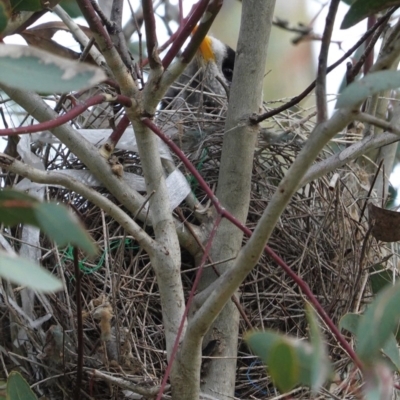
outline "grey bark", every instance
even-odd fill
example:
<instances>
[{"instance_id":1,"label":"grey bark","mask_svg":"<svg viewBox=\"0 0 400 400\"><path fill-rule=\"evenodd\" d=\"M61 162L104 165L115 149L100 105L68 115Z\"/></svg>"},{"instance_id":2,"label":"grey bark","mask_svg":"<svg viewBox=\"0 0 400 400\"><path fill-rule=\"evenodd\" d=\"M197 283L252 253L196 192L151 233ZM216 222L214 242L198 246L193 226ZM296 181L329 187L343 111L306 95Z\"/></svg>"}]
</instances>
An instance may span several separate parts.
<instances>
[{"instance_id":1,"label":"grey bark","mask_svg":"<svg viewBox=\"0 0 400 400\"><path fill-rule=\"evenodd\" d=\"M250 114L258 112L262 99L262 83L264 78L269 38L275 4L275 0L255 0L243 2L241 25L236 55L235 65L226 125L218 184L217 195L224 207L242 222L246 221L249 206L251 178L254 151L257 137L258 127L249 125L248 118ZM237 349L239 314L233 303L229 301L210 330L206 340L217 338L221 340L220 356L228 358L214 359L209 367L202 386L202 392L215 396L222 399L227 399L234 395ZM229 222L223 221L220 226L212 248L211 256L214 261L231 258L237 255L241 247L243 234ZM200 286L200 290L205 288L216 280L216 274L209 268L203 276ZM218 267L220 273L230 268L232 263L225 263Z\"/></svg>"}]
</instances>

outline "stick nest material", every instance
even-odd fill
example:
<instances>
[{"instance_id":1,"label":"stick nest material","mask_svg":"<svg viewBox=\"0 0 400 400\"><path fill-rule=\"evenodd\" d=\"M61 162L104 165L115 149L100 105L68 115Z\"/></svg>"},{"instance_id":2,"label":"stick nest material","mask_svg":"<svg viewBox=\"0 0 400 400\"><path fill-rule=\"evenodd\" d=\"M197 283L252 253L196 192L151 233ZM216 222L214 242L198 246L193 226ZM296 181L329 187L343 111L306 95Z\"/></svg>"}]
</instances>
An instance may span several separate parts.
<instances>
[{"instance_id":1,"label":"stick nest material","mask_svg":"<svg viewBox=\"0 0 400 400\"><path fill-rule=\"evenodd\" d=\"M119 225L95 206L77 194L60 188L48 187L48 198L68 203L81 215L88 230L103 251L97 259L81 259L84 336L84 380L82 388L89 398L107 399L139 398L143 395L151 396L160 383L166 368L165 342L157 283L148 255L143 252L133 237L129 237ZM360 213L365 201L365 174L354 166L339 170L341 179L334 188L329 185L330 176L326 176L300 189L294 196L275 229L269 245L293 270L303 278L336 324L345 313L362 309L370 294L369 281L370 267L379 263L388 255L388 251L366 235L365 217ZM39 251L42 264L53 272L62 271L66 285L64 292L45 296L36 294L32 311L33 323L18 306L23 291L5 283L2 289L3 301L1 308L1 356L4 376L14 369L19 369L35 388L36 394L55 399L73 397L77 346L75 288L71 248L59 249L48 238L42 237ZM247 224L251 229L255 227L275 190L314 127L312 113L299 109L275 117L261 128L254 158L250 209ZM278 330L299 338L307 338L308 333L304 310L306 299L287 275L267 257L263 257L240 287L240 302L253 328ZM160 112L159 123L174 127L174 139L181 145L211 188L216 188L224 133L225 111L223 104L212 111L193 108L186 104L184 109ZM241 320L235 397L243 399L281 398L261 362L248 350L241 337L250 328ZM322 325L337 376L346 384L327 387L320 394L326 398L328 391L341 398L351 398L357 394L358 386L348 377L349 360L326 327ZM85 167L61 145L49 144L38 151L49 170ZM183 251L182 278L186 295L190 292L196 270L192 258ZM125 170L140 173L140 159L134 153L118 152L118 156L130 163ZM206 207L208 200L196 182L177 160L177 165L187 177L198 199ZM15 249L20 249L20 229L3 229L4 235ZM317 162L333 153L338 144L331 143L318 158ZM310 396L308 389L298 388L291 396L306 398ZM183 203L182 210L186 217L193 220L192 211ZM110 109L98 109L90 115L110 113ZM104 375L96 374L93 370L101 370ZM103 189L99 189L107 196L113 198ZM43 323L37 320L47 315Z\"/></svg>"}]
</instances>

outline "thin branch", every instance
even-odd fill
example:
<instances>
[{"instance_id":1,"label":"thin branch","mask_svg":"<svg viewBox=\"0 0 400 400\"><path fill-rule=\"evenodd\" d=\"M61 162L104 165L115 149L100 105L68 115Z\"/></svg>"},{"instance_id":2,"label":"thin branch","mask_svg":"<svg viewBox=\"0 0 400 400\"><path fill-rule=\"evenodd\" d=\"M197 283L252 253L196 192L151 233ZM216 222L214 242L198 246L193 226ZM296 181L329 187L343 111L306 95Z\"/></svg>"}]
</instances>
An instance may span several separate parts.
<instances>
[{"instance_id":1,"label":"thin branch","mask_svg":"<svg viewBox=\"0 0 400 400\"><path fill-rule=\"evenodd\" d=\"M23 127L4 129L0 130L0 136L13 136L21 134L34 133L47 130L50 130L60 126L72 120L81 114L90 107L105 102L118 102L128 107L132 105L131 100L125 96L120 95L100 94L90 98L83 103L73 108L63 115L51 120L34 125L22 126Z\"/></svg>"},{"instance_id":2,"label":"thin branch","mask_svg":"<svg viewBox=\"0 0 400 400\"><path fill-rule=\"evenodd\" d=\"M328 56L335 19L340 1L341 0L331 0L330 6L327 14L325 26L321 42L321 48L318 60L318 65L316 83L316 94L317 116L317 123L323 123L328 117L326 94L326 85L327 63Z\"/></svg>"},{"instance_id":3,"label":"thin branch","mask_svg":"<svg viewBox=\"0 0 400 400\"><path fill-rule=\"evenodd\" d=\"M315 87L316 81L314 81L299 95L294 97L288 102L279 107L259 115L254 115L250 116L250 122L253 124L257 124L262 121L271 117L277 115L286 110L297 104L305 98ZM374 27L367 31L343 56L330 66L327 69L327 74L333 70L354 53L355 50L363 43L375 32L378 27L387 22L387 21L394 12L396 8L392 8L382 17L378 20Z\"/></svg>"},{"instance_id":4,"label":"thin branch","mask_svg":"<svg viewBox=\"0 0 400 400\"><path fill-rule=\"evenodd\" d=\"M154 69L159 67L161 63L158 53L158 43L156 29L156 24L152 0L143 0L142 2L144 23L145 23L146 41L148 57L150 68Z\"/></svg>"},{"instance_id":5,"label":"thin branch","mask_svg":"<svg viewBox=\"0 0 400 400\"><path fill-rule=\"evenodd\" d=\"M68 14L61 6L58 5L53 8L53 12L60 18L69 29L76 41L86 48L88 47L90 40L84 32L83 32L78 25ZM95 46L90 47L90 54L95 62L99 65L105 66L105 60L103 56Z\"/></svg>"},{"instance_id":6,"label":"thin branch","mask_svg":"<svg viewBox=\"0 0 400 400\"><path fill-rule=\"evenodd\" d=\"M223 0L212 0L208 6L205 11L205 16L200 22L188 45L183 52L181 58L181 62L184 64L188 64L192 59L195 55L200 45L203 41L222 6Z\"/></svg>"},{"instance_id":7,"label":"thin branch","mask_svg":"<svg viewBox=\"0 0 400 400\"><path fill-rule=\"evenodd\" d=\"M366 70L365 62L368 61L368 64L372 55L373 58L373 50L378 40L386 27L386 23L380 26L375 32L373 36L367 39L365 49L363 54L354 66L350 70L349 75L347 78L347 84L351 83L360 72L364 64L364 75ZM368 73L371 67L372 66L368 66ZM390 17L388 15L387 20L388 21Z\"/></svg>"},{"instance_id":8,"label":"thin branch","mask_svg":"<svg viewBox=\"0 0 400 400\"><path fill-rule=\"evenodd\" d=\"M201 18L205 11L208 5L209 0L200 0L198 4L196 5L194 10L187 20L184 26L180 31L173 44L162 61L163 68L167 69L182 47L187 38L189 37L196 25Z\"/></svg>"},{"instance_id":9,"label":"thin branch","mask_svg":"<svg viewBox=\"0 0 400 400\"><path fill-rule=\"evenodd\" d=\"M80 8L82 13L86 20L89 26L92 31L96 36L97 42L102 52L105 49L109 49L113 48L113 44L108 34L104 28L101 21L97 15L92 5L90 0L76 0Z\"/></svg>"},{"instance_id":10,"label":"thin branch","mask_svg":"<svg viewBox=\"0 0 400 400\"><path fill-rule=\"evenodd\" d=\"M249 240L239 253L233 267L227 270L213 285L214 290L200 309L191 320L188 329L200 335L204 334L210 326L209 321L217 316L231 296L243 280L256 264L263 250L288 274L306 296L317 311L320 316L331 330L333 334L358 367L362 369L362 364L354 351L320 304L308 286L275 252L265 245L271 234L281 214L298 187L298 183L303 177L322 148L335 134L347 126L354 118L354 111L339 110L332 118L324 123L317 125L306 144L279 185ZM247 235L252 234L248 228L242 227Z\"/></svg>"},{"instance_id":11,"label":"thin branch","mask_svg":"<svg viewBox=\"0 0 400 400\"><path fill-rule=\"evenodd\" d=\"M122 28L122 20L124 0L113 0L111 12L111 18L112 28L107 28L112 40L122 59L129 71L134 72L132 60ZM135 75L135 79L137 78Z\"/></svg>"},{"instance_id":12,"label":"thin branch","mask_svg":"<svg viewBox=\"0 0 400 400\"><path fill-rule=\"evenodd\" d=\"M312 166L300 182L299 187L303 187L307 184L345 165L349 162L357 158L370 151L400 141L398 134L386 133L374 136L372 135L367 136L362 140L354 144L326 159Z\"/></svg>"},{"instance_id":13,"label":"thin branch","mask_svg":"<svg viewBox=\"0 0 400 400\"><path fill-rule=\"evenodd\" d=\"M77 324L77 336L78 340L77 361L77 367L76 390L74 399L80 400L80 393L82 384L84 347L83 332L82 309L82 302L81 298L82 294L81 289L81 272L79 268L79 263L78 248L74 246L73 251L73 261L75 278L76 294L76 302Z\"/></svg>"},{"instance_id":14,"label":"thin branch","mask_svg":"<svg viewBox=\"0 0 400 400\"><path fill-rule=\"evenodd\" d=\"M90 2L93 8L98 15L102 23L108 30L112 30L114 29L114 25L110 20L105 14L96 1L97 0L90 0Z\"/></svg>"},{"instance_id":15,"label":"thin branch","mask_svg":"<svg viewBox=\"0 0 400 400\"><path fill-rule=\"evenodd\" d=\"M108 145L107 153L112 153L125 131L128 126L129 126L130 122L129 118L125 115L123 115L123 116L109 137L106 142L102 147L106 148Z\"/></svg>"},{"instance_id":16,"label":"thin branch","mask_svg":"<svg viewBox=\"0 0 400 400\"><path fill-rule=\"evenodd\" d=\"M400 135L400 130L391 122L386 121L366 113L359 113L357 116L357 120L361 122L365 122L367 124L373 125L378 127L388 132L395 133L395 134Z\"/></svg>"},{"instance_id":17,"label":"thin branch","mask_svg":"<svg viewBox=\"0 0 400 400\"><path fill-rule=\"evenodd\" d=\"M160 391L160 387L156 386L151 387L147 387L139 385L134 384L128 380L117 377L110 375L98 370L93 370L89 369L87 372L91 377L97 377L107 382L115 385L123 389L131 391L147 398L153 397ZM169 390L170 386L168 384L164 389L164 391Z\"/></svg>"},{"instance_id":18,"label":"thin branch","mask_svg":"<svg viewBox=\"0 0 400 400\"><path fill-rule=\"evenodd\" d=\"M151 254L158 245L151 237L116 204L111 201L100 193L75 179L61 172L49 171L42 171L31 166L25 164L5 154L0 153L0 165L4 168L26 178L34 182L50 185L55 185L64 187L74 192L78 193L104 211L117 222L131 235L138 241L139 245L143 247L145 251Z\"/></svg>"}]
</instances>

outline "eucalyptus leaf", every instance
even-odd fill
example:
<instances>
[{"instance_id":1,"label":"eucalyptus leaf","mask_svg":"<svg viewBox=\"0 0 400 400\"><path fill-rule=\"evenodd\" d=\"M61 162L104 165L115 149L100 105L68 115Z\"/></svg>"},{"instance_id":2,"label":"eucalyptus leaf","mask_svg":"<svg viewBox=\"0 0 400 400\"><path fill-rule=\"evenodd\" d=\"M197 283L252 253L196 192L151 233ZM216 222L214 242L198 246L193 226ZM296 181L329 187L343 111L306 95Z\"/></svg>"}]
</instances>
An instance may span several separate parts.
<instances>
[{"instance_id":1,"label":"eucalyptus leaf","mask_svg":"<svg viewBox=\"0 0 400 400\"><path fill-rule=\"evenodd\" d=\"M390 7L400 5L400 0L355 0L344 18L341 25L341 29L346 29L356 24L366 18Z\"/></svg>"},{"instance_id":2,"label":"eucalyptus leaf","mask_svg":"<svg viewBox=\"0 0 400 400\"><path fill-rule=\"evenodd\" d=\"M36 198L22 192L14 190L7 189L5 190L0 190L0 223L10 226L20 224L26 224L38 227L60 246L71 244L83 250L90 255L96 254L97 249L89 235L81 225L77 219L65 206L57 204L53 202L40 202Z\"/></svg>"},{"instance_id":3,"label":"eucalyptus leaf","mask_svg":"<svg viewBox=\"0 0 400 400\"><path fill-rule=\"evenodd\" d=\"M262 361L266 364L271 375L276 378L275 383L281 390L298 385L306 385L315 388L315 383L322 380L320 376L313 375L313 371L317 366L321 367L322 363L327 363L328 365L323 367L323 371L330 371L330 366L328 358L320 357L319 351L314 348L307 341L301 340L285 335L281 335L272 331L267 331L261 332L250 332L246 334L245 339L247 343L253 352L260 357ZM286 368L290 376L281 378L277 378L281 371ZM326 373L324 372L324 380L326 380ZM283 358L278 358L279 353Z\"/></svg>"},{"instance_id":4,"label":"eucalyptus leaf","mask_svg":"<svg viewBox=\"0 0 400 400\"><path fill-rule=\"evenodd\" d=\"M29 385L19 372L13 370L8 377L6 399L9 400L37 400L37 397L31 389Z\"/></svg>"},{"instance_id":5,"label":"eucalyptus leaf","mask_svg":"<svg viewBox=\"0 0 400 400\"><path fill-rule=\"evenodd\" d=\"M400 317L400 310L399 306L400 300L400 282L379 293L374 301L368 308L365 314L361 319L358 325L357 330L356 337L358 341L357 352L361 360L367 363L372 363L393 333L398 324Z\"/></svg>"},{"instance_id":6,"label":"eucalyptus leaf","mask_svg":"<svg viewBox=\"0 0 400 400\"><path fill-rule=\"evenodd\" d=\"M18 285L27 286L38 291L45 292L54 292L62 289L62 282L32 260L26 259L15 255L11 255L3 251L0 251L0 276Z\"/></svg>"},{"instance_id":7,"label":"eucalyptus leaf","mask_svg":"<svg viewBox=\"0 0 400 400\"><path fill-rule=\"evenodd\" d=\"M106 79L106 75L101 68L84 63L66 59L52 54L34 47L17 45L8 45L2 44L0 47L0 82L8 86L41 93L65 93L81 89L95 85Z\"/></svg>"},{"instance_id":8,"label":"eucalyptus leaf","mask_svg":"<svg viewBox=\"0 0 400 400\"><path fill-rule=\"evenodd\" d=\"M392 365L392 369L400 372L400 357L399 350L397 346L397 342L394 333L391 333L385 344L382 346L382 351L390 361ZM339 325L340 329L344 329L348 331L354 335L357 340L357 332L358 326L363 316L359 314L348 313L341 318Z\"/></svg>"},{"instance_id":9,"label":"eucalyptus leaf","mask_svg":"<svg viewBox=\"0 0 400 400\"><path fill-rule=\"evenodd\" d=\"M284 393L288 392L298 384L300 371L299 361L297 358L296 353L292 345L283 338L272 346L268 360L269 371L274 383L280 391Z\"/></svg>"},{"instance_id":10,"label":"eucalyptus leaf","mask_svg":"<svg viewBox=\"0 0 400 400\"><path fill-rule=\"evenodd\" d=\"M63 246L70 244L80 248L90 255L96 254L97 250L92 240L89 235L80 224L73 214L64 206L53 203L40 203L35 209L35 214L40 226L47 235L54 240L58 245Z\"/></svg>"},{"instance_id":11,"label":"eucalyptus leaf","mask_svg":"<svg viewBox=\"0 0 400 400\"><path fill-rule=\"evenodd\" d=\"M394 71L377 71L369 74L345 88L341 95L340 95L336 104L336 108L345 108L354 106L361 102L370 96L385 90L394 89L400 87L400 72Z\"/></svg>"},{"instance_id":12,"label":"eucalyptus leaf","mask_svg":"<svg viewBox=\"0 0 400 400\"><path fill-rule=\"evenodd\" d=\"M9 18L10 18L11 14L11 9L10 5L9 0L0 0L0 34L4 31L7 26Z\"/></svg>"},{"instance_id":13,"label":"eucalyptus leaf","mask_svg":"<svg viewBox=\"0 0 400 400\"><path fill-rule=\"evenodd\" d=\"M43 9L43 6L41 0L10 0L11 5L12 9L14 12L27 11L34 11L32 12L38 11Z\"/></svg>"},{"instance_id":14,"label":"eucalyptus leaf","mask_svg":"<svg viewBox=\"0 0 400 400\"><path fill-rule=\"evenodd\" d=\"M317 317L311 306L307 304L306 309L306 314L310 329L310 340L313 351L311 357L311 375L310 377L312 390L316 392L324 383L327 379L331 371L330 363L328 358L325 344L323 338L323 336L318 325Z\"/></svg>"}]
</instances>

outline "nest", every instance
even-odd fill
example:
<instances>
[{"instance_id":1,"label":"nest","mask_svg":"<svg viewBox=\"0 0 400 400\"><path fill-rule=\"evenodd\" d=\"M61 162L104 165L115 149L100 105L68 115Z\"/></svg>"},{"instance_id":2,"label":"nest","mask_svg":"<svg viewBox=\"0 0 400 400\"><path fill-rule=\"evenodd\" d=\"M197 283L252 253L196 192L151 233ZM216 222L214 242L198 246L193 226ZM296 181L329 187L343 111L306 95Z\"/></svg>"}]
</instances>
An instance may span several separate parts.
<instances>
[{"instance_id":1,"label":"nest","mask_svg":"<svg viewBox=\"0 0 400 400\"><path fill-rule=\"evenodd\" d=\"M149 258L115 221L85 199L64 189L48 187L48 198L72 204L84 221L88 230L101 249L101 255L96 259L81 259L84 333L84 372L82 390L92 398L125 398L130 390L112 384L105 378L94 378L91 371L97 369L114 378L122 378L149 389L160 384L166 368L165 342L157 283ZM281 217L268 245L298 274L303 278L336 324L345 313L360 308L370 294L367 267L382 260L386 254L384 249L365 236L366 229L361 210L366 199L360 184L362 172L348 168L342 168L342 181L332 188L328 176L315 181L298 191ZM40 251L42 264L52 271L62 271L66 285L65 291L51 295L35 297L34 312L36 319L51 313L51 318L36 328L28 325L22 314L15 311L15 306L8 301L1 305L1 347L4 375L12 369L19 369L35 388L38 395L48 395L52 398L72 397L74 389L77 345L76 322L76 290L71 248L59 249L43 236ZM253 328L273 329L300 338L307 338L307 325L304 310L306 299L291 279L267 257L263 257L240 287L242 306ZM311 114L299 109L279 115L262 128L255 153L250 208L247 224L251 229L256 225L281 179L292 163L314 125ZM211 188L217 184L225 118L224 106L208 112L186 105L184 110L159 112L159 124L175 125L174 140L181 145ZM259 399L274 398L279 395L260 360L249 351L241 337L250 327L241 320L235 396L242 399ZM63 148L50 144L51 151L42 148L40 155L49 169L83 169L83 165ZM346 372L349 360L326 327L322 325L336 371L339 375ZM190 292L196 270L192 258L183 252L182 278L186 295ZM117 152L129 172L141 173L140 160L135 153ZM198 199L205 206L208 200L197 184L177 161L176 163L187 177ZM20 231L3 229L3 233L15 249L20 248ZM355 391L347 386L331 390L333 394L342 398L352 398ZM293 392L294 397L309 397L308 389L300 388ZM193 218L191 209L182 203L182 210L187 218ZM10 295L18 304L20 295L8 286ZM334 151L327 147L316 162L328 156ZM21 332L26 332L19 344L14 343ZM105 196L112 198L104 189Z\"/></svg>"}]
</instances>

